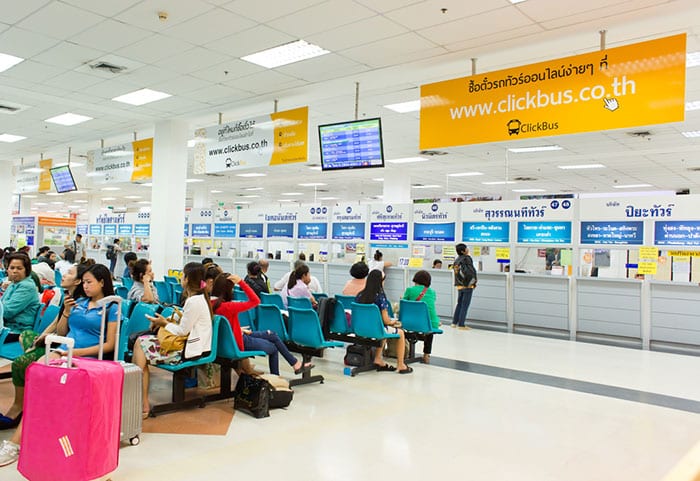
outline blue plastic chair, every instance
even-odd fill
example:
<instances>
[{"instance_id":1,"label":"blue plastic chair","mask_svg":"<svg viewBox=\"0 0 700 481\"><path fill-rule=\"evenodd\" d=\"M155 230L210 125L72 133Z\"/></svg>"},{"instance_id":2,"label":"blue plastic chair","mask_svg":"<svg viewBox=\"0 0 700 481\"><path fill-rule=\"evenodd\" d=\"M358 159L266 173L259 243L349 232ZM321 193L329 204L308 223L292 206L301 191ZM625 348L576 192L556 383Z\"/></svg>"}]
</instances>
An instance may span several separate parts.
<instances>
[{"instance_id":1,"label":"blue plastic chair","mask_svg":"<svg viewBox=\"0 0 700 481\"><path fill-rule=\"evenodd\" d=\"M164 282L180 285L180 281L177 278L177 277L165 275L164 278Z\"/></svg>"},{"instance_id":2,"label":"blue plastic chair","mask_svg":"<svg viewBox=\"0 0 700 481\"><path fill-rule=\"evenodd\" d=\"M179 285L172 285L172 304L178 305L179 306L181 305L180 300L182 296L183 290L182 286L178 284Z\"/></svg>"},{"instance_id":3,"label":"blue plastic chair","mask_svg":"<svg viewBox=\"0 0 700 481\"><path fill-rule=\"evenodd\" d=\"M121 297L122 299L126 300L128 296L129 289L122 285L123 286L117 286L114 288L115 294Z\"/></svg>"},{"instance_id":4,"label":"blue plastic chair","mask_svg":"<svg viewBox=\"0 0 700 481\"><path fill-rule=\"evenodd\" d=\"M407 333L428 334L441 334L444 332L441 329L432 327L427 306L425 302L421 301L411 301L402 299L400 302L399 321L401 322L403 330Z\"/></svg>"},{"instance_id":5,"label":"blue plastic chair","mask_svg":"<svg viewBox=\"0 0 700 481\"><path fill-rule=\"evenodd\" d=\"M286 310L286 307L280 294L274 293L269 294L267 293L261 293L260 295L261 301L261 305L276 305L280 310Z\"/></svg>"},{"instance_id":6,"label":"blue plastic chair","mask_svg":"<svg viewBox=\"0 0 700 481\"><path fill-rule=\"evenodd\" d=\"M352 308L351 321L353 332L358 336L367 338L380 340L385 339L395 339L400 338L400 334L390 334L385 331L384 326L379 308L374 304L363 304L352 302Z\"/></svg>"},{"instance_id":7,"label":"blue plastic chair","mask_svg":"<svg viewBox=\"0 0 700 481\"><path fill-rule=\"evenodd\" d=\"M120 354L129 353L127 346L129 334L144 331L150 328L150 321L145 317L146 315L153 316L159 311L160 307L158 304L151 304L140 302L134 306L127 322L123 321L120 336L120 343L119 350ZM124 305L122 304L122 310Z\"/></svg>"},{"instance_id":8,"label":"blue plastic chair","mask_svg":"<svg viewBox=\"0 0 700 481\"><path fill-rule=\"evenodd\" d=\"M333 318L329 325L329 332L339 334L348 334L352 333L351 326L347 325L349 324L346 316L345 308L343 303L336 300L334 314ZM348 311L350 308L348 306Z\"/></svg>"},{"instance_id":9,"label":"blue plastic chair","mask_svg":"<svg viewBox=\"0 0 700 481\"><path fill-rule=\"evenodd\" d=\"M124 299L121 304L122 306L122 318L127 318L130 316L131 312L135 305L136 304L134 300Z\"/></svg>"},{"instance_id":10,"label":"blue plastic chair","mask_svg":"<svg viewBox=\"0 0 700 481\"><path fill-rule=\"evenodd\" d=\"M290 340L280 309L275 305L260 304L258 307L257 330L262 331L269 330L277 334L280 339L284 342Z\"/></svg>"},{"instance_id":11,"label":"blue plastic chair","mask_svg":"<svg viewBox=\"0 0 700 481\"><path fill-rule=\"evenodd\" d=\"M38 325L35 326L37 333L41 333L55 320L61 308L57 305L48 305L41 316Z\"/></svg>"},{"instance_id":12,"label":"blue plastic chair","mask_svg":"<svg viewBox=\"0 0 700 481\"><path fill-rule=\"evenodd\" d=\"M328 294L320 292L316 292L312 293L313 297L317 300L319 300L322 298L327 298L329 297Z\"/></svg>"},{"instance_id":13,"label":"blue plastic chair","mask_svg":"<svg viewBox=\"0 0 700 481\"><path fill-rule=\"evenodd\" d=\"M230 325L227 319L222 316L214 316L219 318L219 332L217 352L217 357L229 360L239 360L259 356L266 356L267 354L263 351L241 351L236 342Z\"/></svg>"},{"instance_id":14,"label":"blue plastic chair","mask_svg":"<svg viewBox=\"0 0 700 481\"><path fill-rule=\"evenodd\" d=\"M295 297L289 296L287 299L288 303L288 307L293 307L301 309L313 309L313 307L310 299L305 297Z\"/></svg>"},{"instance_id":15,"label":"blue plastic chair","mask_svg":"<svg viewBox=\"0 0 700 481\"><path fill-rule=\"evenodd\" d=\"M351 296L339 294L337 294L334 296L336 300L337 301L343 304L344 309L346 309L350 310L351 308L352 303L355 302L356 296Z\"/></svg>"},{"instance_id":16,"label":"blue plastic chair","mask_svg":"<svg viewBox=\"0 0 700 481\"><path fill-rule=\"evenodd\" d=\"M121 279L123 287L124 285L129 291L133 285L133 281L134 282L132 278L123 278Z\"/></svg>"},{"instance_id":17,"label":"blue plastic chair","mask_svg":"<svg viewBox=\"0 0 700 481\"><path fill-rule=\"evenodd\" d=\"M169 286L169 284L163 281L154 281L153 283L156 289L158 296L158 298L161 303L171 303L172 297L171 289Z\"/></svg>"},{"instance_id":18,"label":"blue plastic chair","mask_svg":"<svg viewBox=\"0 0 700 481\"><path fill-rule=\"evenodd\" d=\"M337 347L342 347L344 343L336 341L328 341L324 339L319 319L317 313L312 309L306 309L291 307L289 309L290 323L289 335L290 340L295 344L316 349L321 349Z\"/></svg>"}]
</instances>

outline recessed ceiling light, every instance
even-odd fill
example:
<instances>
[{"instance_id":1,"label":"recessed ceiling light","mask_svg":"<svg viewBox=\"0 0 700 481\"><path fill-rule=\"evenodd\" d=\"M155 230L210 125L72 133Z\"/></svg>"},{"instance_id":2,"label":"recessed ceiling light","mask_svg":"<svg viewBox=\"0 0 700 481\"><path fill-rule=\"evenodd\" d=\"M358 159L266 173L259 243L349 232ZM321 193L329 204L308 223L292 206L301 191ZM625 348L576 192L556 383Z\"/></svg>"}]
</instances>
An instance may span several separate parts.
<instances>
[{"instance_id":1,"label":"recessed ceiling light","mask_svg":"<svg viewBox=\"0 0 700 481\"><path fill-rule=\"evenodd\" d=\"M516 4L521 3L525 1L526 0L508 0L511 2L509 3Z\"/></svg>"},{"instance_id":2,"label":"recessed ceiling light","mask_svg":"<svg viewBox=\"0 0 700 481\"><path fill-rule=\"evenodd\" d=\"M146 183L138 184L143 187L152 187L152 182L147 182L149 183Z\"/></svg>"},{"instance_id":3,"label":"recessed ceiling light","mask_svg":"<svg viewBox=\"0 0 700 481\"><path fill-rule=\"evenodd\" d=\"M262 187L255 187L251 188L247 188L243 190L250 191L257 191L264 190L264 188Z\"/></svg>"},{"instance_id":4,"label":"recessed ceiling light","mask_svg":"<svg viewBox=\"0 0 700 481\"><path fill-rule=\"evenodd\" d=\"M251 202L247 201L235 201L234 204L239 204L244 205L251 204Z\"/></svg>"},{"instance_id":5,"label":"recessed ceiling light","mask_svg":"<svg viewBox=\"0 0 700 481\"><path fill-rule=\"evenodd\" d=\"M484 175L483 173L479 172L463 172L459 173L456 173L448 174L448 177L458 177L473 176L477 176Z\"/></svg>"},{"instance_id":6,"label":"recessed ceiling light","mask_svg":"<svg viewBox=\"0 0 700 481\"><path fill-rule=\"evenodd\" d=\"M186 183L197 183L204 182L204 180L203 179L195 178L188 178L190 179L186 179Z\"/></svg>"},{"instance_id":7,"label":"recessed ceiling light","mask_svg":"<svg viewBox=\"0 0 700 481\"><path fill-rule=\"evenodd\" d=\"M151 201L141 201L137 202L137 204L141 204L145 205L147 204L151 204Z\"/></svg>"},{"instance_id":8,"label":"recessed ceiling light","mask_svg":"<svg viewBox=\"0 0 700 481\"><path fill-rule=\"evenodd\" d=\"M23 168L22 172L27 173L39 173L43 172L43 169L38 167L32 167L24 169Z\"/></svg>"},{"instance_id":9,"label":"recessed ceiling light","mask_svg":"<svg viewBox=\"0 0 700 481\"><path fill-rule=\"evenodd\" d=\"M211 193L215 194L222 193L224 192L220 190L211 190Z\"/></svg>"},{"instance_id":10,"label":"recessed ceiling light","mask_svg":"<svg viewBox=\"0 0 700 481\"><path fill-rule=\"evenodd\" d=\"M278 199L277 203L278 202L293 202L293 199Z\"/></svg>"},{"instance_id":11,"label":"recessed ceiling light","mask_svg":"<svg viewBox=\"0 0 700 481\"><path fill-rule=\"evenodd\" d=\"M384 178L374 178L371 180L378 182L383 182L384 180Z\"/></svg>"},{"instance_id":12,"label":"recessed ceiling light","mask_svg":"<svg viewBox=\"0 0 700 481\"><path fill-rule=\"evenodd\" d=\"M700 110L700 100L696 101L686 102L685 106L685 110L687 111L691 111Z\"/></svg>"},{"instance_id":13,"label":"recessed ceiling light","mask_svg":"<svg viewBox=\"0 0 700 481\"><path fill-rule=\"evenodd\" d=\"M15 142L26 139L26 137L17 135L9 134L5 133L0 135L0 142L12 143Z\"/></svg>"},{"instance_id":14,"label":"recessed ceiling light","mask_svg":"<svg viewBox=\"0 0 700 481\"><path fill-rule=\"evenodd\" d=\"M66 113L45 120L45 122L58 124L66 126L70 126L82 123L93 119L92 117L76 114L70 113Z\"/></svg>"},{"instance_id":15,"label":"recessed ceiling light","mask_svg":"<svg viewBox=\"0 0 700 481\"><path fill-rule=\"evenodd\" d=\"M136 195L128 195L123 197L126 199L138 199L142 198L142 196Z\"/></svg>"},{"instance_id":16,"label":"recessed ceiling light","mask_svg":"<svg viewBox=\"0 0 700 481\"><path fill-rule=\"evenodd\" d=\"M527 193L544 192L547 190L543 189L533 188L529 188L527 189L512 189L513 192L522 193Z\"/></svg>"},{"instance_id":17,"label":"recessed ceiling light","mask_svg":"<svg viewBox=\"0 0 700 481\"><path fill-rule=\"evenodd\" d=\"M72 201L76 203L80 203L85 204L89 202L86 200L79 199L77 200Z\"/></svg>"},{"instance_id":18,"label":"recessed ceiling light","mask_svg":"<svg viewBox=\"0 0 700 481\"><path fill-rule=\"evenodd\" d=\"M45 212L50 213L57 213L57 211L55 210L48 210Z\"/></svg>"},{"instance_id":19,"label":"recessed ceiling light","mask_svg":"<svg viewBox=\"0 0 700 481\"><path fill-rule=\"evenodd\" d=\"M323 170L322 169L322 167L318 166L314 166L316 167L309 167L310 170L319 171Z\"/></svg>"},{"instance_id":20,"label":"recessed ceiling light","mask_svg":"<svg viewBox=\"0 0 700 481\"><path fill-rule=\"evenodd\" d=\"M284 192L286 193L281 193L281 195L290 196L300 196L304 194L300 192Z\"/></svg>"},{"instance_id":21,"label":"recessed ceiling light","mask_svg":"<svg viewBox=\"0 0 700 481\"><path fill-rule=\"evenodd\" d=\"M310 187L320 186L324 186L328 185L326 183L314 182L312 183L304 183L298 184L299 186Z\"/></svg>"},{"instance_id":22,"label":"recessed ceiling light","mask_svg":"<svg viewBox=\"0 0 700 481\"><path fill-rule=\"evenodd\" d=\"M48 203L42 202L34 202L34 205L40 206L44 206L48 205Z\"/></svg>"},{"instance_id":23,"label":"recessed ceiling light","mask_svg":"<svg viewBox=\"0 0 700 481\"><path fill-rule=\"evenodd\" d=\"M562 150L562 147L558 145L545 145L541 146L528 147L516 148L508 148L507 150L514 153L527 153L534 152L555 151Z\"/></svg>"},{"instance_id":24,"label":"recessed ceiling light","mask_svg":"<svg viewBox=\"0 0 700 481\"><path fill-rule=\"evenodd\" d=\"M681 132L682 135L687 138L696 138L700 137L700 130L696 131L691 131Z\"/></svg>"},{"instance_id":25,"label":"recessed ceiling light","mask_svg":"<svg viewBox=\"0 0 700 481\"><path fill-rule=\"evenodd\" d=\"M99 190L103 191L117 191L122 190L118 187L104 187Z\"/></svg>"},{"instance_id":26,"label":"recessed ceiling light","mask_svg":"<svg viewBox=\"0 0 700 481\"><path fill-rule=\"evenodd\" d=\"M270 69L316 57L330 53L329 51L303 40L299 40L241 57L242 60L262 66Z\"/></svg>"},{"instance_id":27,"label":"recessed ceiling light","mask_svg":"<svg viewBox=\"0 0 700 481\"><path fill-rule=\"evenodd\" d=\"M38 197L37 195L23 194L19 194L24 198L36 198Z\"/></svg>"},{"instance_id":28,"label":"recessed ceiling light","mask_svg":"<svg viewBox=\"0 0 700 481\"><path fill-rule=\"evenodd\" d=\"M71 209L78 209L81 207L77 205L68 205L67 207Z\"/></svg>"},{"instance_id":29,"label":"recessed ceiling light","mask_svg":"<svg viewBox=\"0 0 700 481\"><path fill-rule=\"evenodd\" d=\"M65 203L62 201L54 201L49 204L56 205L62 205Z\"/></svg>"},{"instance_id":30,"label":"recessed ceiling light","mask_svg":"<svg viewBox=\"0 0 700 481\"><path fill-rule=\"evenodd\" d=\"M483 185L499 185L514 184L518 182L513 181L491 181L489 182L482 182Z\"/></svg>"},{"instance_id":31,"label":"recessed ceiling light","mask_svg":"<svg viewBox=\"0 0 700 481\"><path fill-rule=\"evenodd\" d=\"M109 201L116 200L116 197L103 197L101 200L105 201Z\"/></svg>"},{"instance_id":32,"label":"recessed ceiling light","mask_svg":"<svg viewBox=\"0 0 700 481\"><path fill-rule=\"evenodd\" d=\"M322 200L338 200L338 198L336 197L320 197L317 199Z\"/></svg>"},{"instance_id":33,"label":"recessed ceiling light","mask_svg":"<svg viewBox=\"0 0 700 481\"><path fill-rule=\"evenodd\" d=\"M398 164L410 163L419 162L423 162L429 160L429 159L422 157L406 157L408 158L391 159L387 159L387 163Z\"/></svg>"},{"instance_id":34,"label":"recessed ceiling light","mask_svg":"<svg viewBox=\"0 0 700 481\"><path fill-rule=\"evenodd\" d=\"M412 112L419 111L421 107L420 100L415 100L411 101L403 102L394 104L384 105L384 108L394 111L398 113L407 113Z\"/></svg>"},{"instance_id":35,"label":"recessed ceiling light","mask_svg":"<svg viewBox=\"0 0 700 481\"><path fill-rule=\"evenodd\" d=\"M473 193L471 192L447 192L446 195L470 195Z\"/></svg>"},{"instance_id":36,"label":"recessed ceiling light","mask_svg":"<svg viewBox=\"0 0 700 481\"><path fill-rule=\"evenodd\" d=\"M45 195L50 196L61 196L64 194L60 193L54 192L50 192Z\"/></svg>"},{"instance_id":37,"label":"recessed ceiling light","mask_svg":"<svg viewBox=\"0 0 700 481\"><path fill-rule=\"evenodd\" d=\"M240 197L244 198L259 198L262 196L258 195L244 195Z\"/></svg>"},{"instance_id":38,"label":"recessed ceiling light","mask_svg":"<svg viewBox=\"0 0 700 481\"><path fill-rule=\"evenodd\" d=\"M136 106L139 106L166 98L171 97L171 94L166 93L145 88L139 90L116 97L111 99L114 101L125 103Z\"/></svg>"},{"instance_id":39,"label":"recessed ceiling light","mask_svg":"<svg viewBox=\"0 0 700 481\"><path fill-rule=\"evenodd\" d=\"M650 184L628 184L626 185L617 185L613 186L614 188L619 189L638 188L652 187L652 185Z\"/></svg>"},{"instance_id":40,"label":"recessed ceiling light","mask_svg":"<svg viewBox=\"0 0 700 481\"><path fill-rule=\"evenodd\" d=\"M429 185L412 185L412 188L419 189L423 189L438 188L442 186L435 184L431 184Z\"/></svg>"},{"instance_id":41,"label":"recessed ceiling light","mask_svg":"<svg viewBox=\"0 0 700 481\"><path fill-rule=\"evenodd\" d=\"M25 59L8 54L0 53L0 72L7 70L23 61Z\"/></svg>"},{"instance_id":42,"label":"recessed ceiling light","mask_svg":"<svg viewBox=\"0 0 700 481\"><path fill-rule=\"evenodd\" d=\"M693 52L687 53L686 60L686 67L688 68L695 67L700 65L700 51L695 51L697 52Z\"/></svg>"},{"instance_id":43,"label":"recessed ceiling light","mask_svg":"<svg viewBox=\"0 0 700 481\"><path fill-rule=\"evenodd\" d=\"M263 177L267 175L263 173L243 173L241 174L236 174L236 176L243 177Z\"/></svg>"},{"instance_id":44,"label":"recessed ceiling light","mask_svg":"<svg viewBox=\"0 0 700 481\"><path fill-rule=\"evenodd\" d=\"M606 166L602 164L597 163L593 163L591 164L566 165L561 165L557 167L560 169L566 170L589 169L606 168Z\"/></svg>"}]
</instances>

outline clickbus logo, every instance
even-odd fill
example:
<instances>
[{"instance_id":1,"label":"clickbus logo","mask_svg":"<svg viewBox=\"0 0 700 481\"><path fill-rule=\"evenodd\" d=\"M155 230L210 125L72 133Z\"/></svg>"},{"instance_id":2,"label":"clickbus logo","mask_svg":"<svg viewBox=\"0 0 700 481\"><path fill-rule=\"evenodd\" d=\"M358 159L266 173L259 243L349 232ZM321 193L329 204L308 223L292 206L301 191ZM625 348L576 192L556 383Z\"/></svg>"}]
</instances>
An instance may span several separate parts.
<instances>
[{"instance_id":1,"label":"clickbus logo","mask_svg":"<svg viewBox=\"0 0 700 481\"><path fill-rule=\"evenodd\" d=\"M527 122L526 124L517 119L513 119L506 123L506 126L509 136L529 133L533 133L551 131L559 129L559 122L554 122L542 121L534 123Z\"/></svg>"}]
</instances>

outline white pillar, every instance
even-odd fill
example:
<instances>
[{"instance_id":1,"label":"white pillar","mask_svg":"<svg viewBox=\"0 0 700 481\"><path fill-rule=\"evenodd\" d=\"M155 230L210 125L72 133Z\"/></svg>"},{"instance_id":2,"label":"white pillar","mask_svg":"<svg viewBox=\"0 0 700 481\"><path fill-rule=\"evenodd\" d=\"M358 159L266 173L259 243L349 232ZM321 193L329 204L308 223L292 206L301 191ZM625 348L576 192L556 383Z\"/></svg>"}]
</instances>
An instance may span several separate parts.
<instances>
[{"instance_id":1,"label":"white pillar","mask_svg":"<svg viewBox=\"0 0 700 481\"><path fill-rule=\"evenodd\" d=\"M195 184L197 186L193 188L193 208L198 209L204 209L212 207L209 202L209 189L205 185Z\"/></svg>"},{"instance_id":2,"label":"white pillar","mask_svg":"<svg viewBox=\"0 0 700 481\"><path fill-rule=\"evenodd\" d=\"M15 182L15 178L12 167L5 168L5 172L0 178L0 248L10 245L10 232L13 203L13 193L16 187Z\"/></svg>"},{"instance_id":3,"label":"white pillar","mask_svg":"<svg viewBox=\"0 0 700 481\"><path fill-rule=\"evenodd\" d=\"M187 155L187 142L189 135L188 123L180 121L165 121L155 125L153 161L153 180L151 206L150 257L156 279L162 278L170 268L181 269L183 265L183 237L186 197Z\"/></svg>"},{"instance_id":4,"label":"white pillar","mask_svg":"<svg viewBox=\"0 0 700 481\"><path fill-rule=\"evenodd\" d=\"M411 179L409 174L396 171L392 172L386 169L383 186L383 203L411 203Z\"/></svg>"}]
</instances>

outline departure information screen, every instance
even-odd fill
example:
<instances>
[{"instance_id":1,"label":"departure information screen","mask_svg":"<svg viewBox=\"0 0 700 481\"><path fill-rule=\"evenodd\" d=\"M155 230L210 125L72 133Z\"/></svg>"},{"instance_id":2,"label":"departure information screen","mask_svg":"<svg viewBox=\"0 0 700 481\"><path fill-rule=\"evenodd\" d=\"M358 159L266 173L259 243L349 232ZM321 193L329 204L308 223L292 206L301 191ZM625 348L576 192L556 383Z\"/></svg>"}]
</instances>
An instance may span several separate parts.
<instances>
[{"instance_id":1,"label":"departure information screen","mask_svg":"<svg viewBox=\"0 0 700 481\"><path fill-rule=\"evenodd\" d=\"M361 168L384 167L382 140L381 122L379 118L361 120L319 126L319 133L322 170L335 170Z\"/></svg>"},{"instance_id":2,"label":"departure information screen","mask_svg":"<svg viewBox=\"0 0 700 481\"><path fill-rule=\"evenodd\" d=\"M76 185L71 171L68 165L57 167L50 169L50 172L57 192L60 193L69 192L77 190L77 186Z\"/></svg>"}]
</instances>

